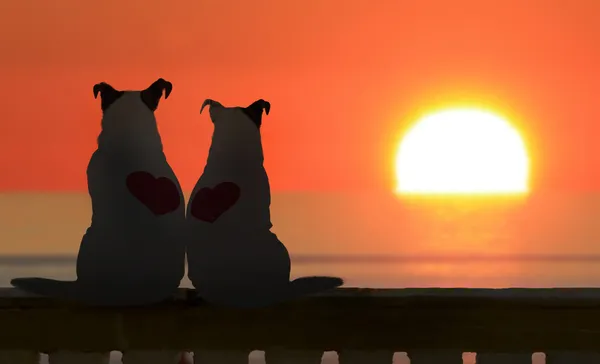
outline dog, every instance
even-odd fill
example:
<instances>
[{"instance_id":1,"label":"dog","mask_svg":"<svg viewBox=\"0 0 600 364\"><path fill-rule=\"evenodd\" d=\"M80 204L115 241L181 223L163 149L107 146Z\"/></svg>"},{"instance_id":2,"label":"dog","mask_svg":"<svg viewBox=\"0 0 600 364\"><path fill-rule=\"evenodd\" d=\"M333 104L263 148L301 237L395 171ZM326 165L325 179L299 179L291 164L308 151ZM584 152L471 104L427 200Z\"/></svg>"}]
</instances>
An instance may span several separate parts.
<instances>
[{"instance_id":1,"label":"dog","mask_svg":"<svg viewBox=\"0 0 600 364\"><path fill-rule=\"evenodd\" d=\"M45 278L17 278L10 281L13 286L32 293L65 299L81 301L92 305L143 305L162 301L175 293L185 273L185 239L184 235L185 217L184 199L179 182L165 156L154 113L164 92L165 99L169 97L173 84L161 78L152 83L147 89L139 91L121 91L104 82L93 85L94 97L101 96L102 129L97 141L98 147L91 157L87 169L88 190L92 206L91 224L82 238L76 264L77 281L61 281Z\"/></svg>"},{"instance_id":2,"label":"dog","mask_svg":"<svg viewBox=\"0 0 600 364\"><path fill-rule=\"evenodd\" d=\"M207 162L203 172L192 192L186 213L188 276L202 299L215 304L246 308L261 307L335 288L343 284L343 279L335 277L303 277L290 281L291 262L289 253L285 246L271 230L270 206L271 200L269 179L263 164L264 158L260 132L263 113L269 114L271 106L269 102L261 99L246 107L226 107L214 100L206 99L202 105L200 112L208 106L214 129Z\"/></svg>"}]
</instances>

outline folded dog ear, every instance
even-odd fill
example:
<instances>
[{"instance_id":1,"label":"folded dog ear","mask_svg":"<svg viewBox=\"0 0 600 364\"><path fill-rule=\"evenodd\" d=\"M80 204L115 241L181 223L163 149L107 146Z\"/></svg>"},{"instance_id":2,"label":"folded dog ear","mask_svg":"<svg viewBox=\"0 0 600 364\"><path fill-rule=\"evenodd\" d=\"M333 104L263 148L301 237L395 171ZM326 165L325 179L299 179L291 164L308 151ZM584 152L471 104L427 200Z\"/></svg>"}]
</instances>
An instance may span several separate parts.
<instances>
[{"instance_id":1,"label":"folded dog ear","mask_svg":"<svg viewBox=\"0 0 600 364\"><path fill-rule=\"evenodd\" d=\"M164 92L165 99L167 99L172 91L172 84L168 81L160 78L144 90L140 92L142 100L151 111L155 111Z\"/></svg>"},{"instance_id":2,"label":"folded dog ear","mask_svg":"<svg viewBox=\"0 0 600 364\"><path fill-rule=\"evenodd\" d=\"M216 101L211 99L206 99L203 103L201 107L200 114L201 114L205 107L208 106L212 108L212 107L219 106L223 107L222 106L219 102Z\"/></svg>"},{"instance_id":3,"label":"folded dog ear","mask_svg":"<svg viewBox=\"0 0 600 364\"><path fill-rule=\"evenodd\" d=\"M271 106L269 102L262 99L259 99L247 107L242 109L246 115L250 118L257 127L260 127L262 122L262 117L263 111L268 115L270 111Z\"/></svg>"},{"instance_id":4,"label":"folded dog ear","mask_svg":"<svg viewBox=\"0 0 600 364\"><path fill-rule=\"evenodd\" d=\"M262 114L263 110L268 115L270 111L270 104L269 102L262 99L259 99L246 108L248 109L252 109Z\"/></svg>"},{"instance_id":5,"label":"folded dog ear","mask_svg":"<svg viewBox=\"0 0 600 364\"><path fill-rule=\"evenodd\" d=\"M104 82L96 84L93 87L94 98L97 98L98 94L100 94L101 100L101 107L102 111L106 111L110 105L116 101L120 97L125 93L117 90L112 87L112 86Z\"/></svg>"}]
</instances>

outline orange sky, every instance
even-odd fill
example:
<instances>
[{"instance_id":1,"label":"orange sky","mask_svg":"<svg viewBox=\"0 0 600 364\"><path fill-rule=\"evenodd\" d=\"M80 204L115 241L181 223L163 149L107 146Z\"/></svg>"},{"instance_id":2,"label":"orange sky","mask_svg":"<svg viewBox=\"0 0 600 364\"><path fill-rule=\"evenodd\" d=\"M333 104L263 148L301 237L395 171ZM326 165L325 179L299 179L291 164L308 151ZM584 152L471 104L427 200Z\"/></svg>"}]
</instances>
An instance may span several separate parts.
<instances>
[{"instance_id":1,"label":"orange sky","mask_svg":"<svg viewBox=\"0 0 600 364\"><path fill-rule=\"evenodd\" d=\"M2 2L0 9L0 64L4 85L0 90L0 167L3 172L0 190L85 190L85 168L95 145L100 123L100 103L92 96L92 85L105 80L117 88L144 88L160 76L174 82L173 97L161 104L157 114L166 152L185 190L192 188L204 165L212 128L207 115L198 115L203 98L211 97L229 105L244 105L262 97L272 102L272 112L264 121L263 137L273 190L391 189L394 181L391 163L398 133L421 112L437 105L471 100L491 106L511 117L527 135L534 161L533 184L536 189L596 190L600 185L600 143L594 143L599 131L600 37L600 0L509 0L497 1L463 0L376 1L306 0L301 2L264 0L159 1L155 0L54 1L24 0Z\"/></svg>"}]
</instances>

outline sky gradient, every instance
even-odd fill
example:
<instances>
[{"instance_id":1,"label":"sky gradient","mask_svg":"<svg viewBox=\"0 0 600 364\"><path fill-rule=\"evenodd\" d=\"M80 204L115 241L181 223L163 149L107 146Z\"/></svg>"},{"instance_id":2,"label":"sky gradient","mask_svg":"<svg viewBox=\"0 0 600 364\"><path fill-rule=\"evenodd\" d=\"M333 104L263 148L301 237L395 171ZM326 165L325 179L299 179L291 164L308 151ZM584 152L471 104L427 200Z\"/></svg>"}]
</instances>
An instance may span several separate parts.
<instances>
[{"instance_id":1,"label":"sky gradient","mask_svg":"<svg viewBox=\"0 0 600 364\"><path fill-rule=\"evenodd\" d=\"M108 0L100 2L19 0L0 4L0 68L5 87L0 88L0 103L4 116L0 121L0 168L4 171L0 191L86 191L85 168L95 147L100 125L100 101L93 99L92 86L103 80L120 89L142 89L161 76L175 84L171 98L162 101L156 114L167 155L185 190L190 190L200 174L206 159L212 128L207 115L199 115L200 104L207 96L228 105L246 105L261 97L272 102L272 113L263 120L263 137L268 171L274 191L318 191L369 189L391 191L394 184L393 159L399 137L419 114L443 106L471 104L487 106L508 117L524 134L532 157L532 188L596 192L600 187L600 143L596 143L600 110L597 106L600 56L600 0L555 1L495 1L464 0L378 1L320 1L218 0L206 1Z\"/></svg>"}]
</instances>

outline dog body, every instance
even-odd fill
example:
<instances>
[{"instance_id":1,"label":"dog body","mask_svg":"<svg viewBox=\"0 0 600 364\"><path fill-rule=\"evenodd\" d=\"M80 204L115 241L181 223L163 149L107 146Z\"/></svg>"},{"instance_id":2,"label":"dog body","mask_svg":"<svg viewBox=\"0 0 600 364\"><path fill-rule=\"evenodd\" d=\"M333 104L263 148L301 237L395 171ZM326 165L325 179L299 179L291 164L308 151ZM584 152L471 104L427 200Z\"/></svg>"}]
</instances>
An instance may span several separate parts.
<instances>
[{"instance_id":1,"label":"dog body","mask_svg":"<svg viewBox=\"0 0 600 364\"><path fill-rule=\"evenodd\" d=\"M268 177L263 164L264 160L259 127L243 107L225 107L214 102L209 109L214 125L214 132L207 162L202 175L193 190L188 207L187 218L192 239L188 247L189 278L201 294L214 296L223 291L257 290L263 286L269 286L289 283L290 261L287 249L270 230L272 226L270 219L270 189ZM260 117L263 106L261 102L251 108L260 108ZM215 277L219 277L219 281L215 282Z\"/></svg>"},{"instance_id":2,"label":"dog body","mask_svg":"<svg viewBox=\"0 0 600 364\"><path fill-rule=\"evenodd\" d=\"M180 185L165 156L154 113L143 101L139 91L126 91L105 110L102 123L102 131L98 139L98 148L92 156L87 169L88 189L92 202L93 213L91 225L82 240L77 263L77 275L80 280L112 280L138 282L158 282L178 286L184 274L185 248L181 234L185 217L184 201Z\"/></svg>"},{"instance_id":3,"label":"dog body","mask_svg":"<svg viewBox=\"0 0 600 364\"><path fill-rule=\"evenodd\" d=\"M82 239L76 264L77 282L66 282L43 278L19 278L12 281L13 286L39 294L83 301L94 304L109 305L134 305L158 302L174 294L185 273L185 241L183 232L185 221L184 199L179 183L164 154L154 112L164 91L167 98L173 85L161 78L144 91L118 91L106 83L94 85L94 96L101 95L103 116L102 121L102 130L98 138L98 147L91 157L87 169L88 190L92 207L92 221Z\"/></svg>"},{"instance_id":4,"label":"dog body","mask_svg":"<svg viewBox=\"0 0 600 364\"><path fill-rule=\"evenodd\" d=\"M191 195L186 214L189 235L187 248L188 276L203 299L220 304L249 307L263 305L293 297L290 288L290 278L291 264L288 250L271 230L270 207L271 200L269 180L263 164L264 159L260 132L263 110L269 113L270 103L260 99L247 107L226 107L210 99L205 101L202 108L209 104L211 120L215 126L207 163ZM311 282L302 286L309 290L316 287Z\"/></svg>"}]
</instances>

